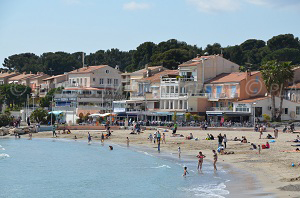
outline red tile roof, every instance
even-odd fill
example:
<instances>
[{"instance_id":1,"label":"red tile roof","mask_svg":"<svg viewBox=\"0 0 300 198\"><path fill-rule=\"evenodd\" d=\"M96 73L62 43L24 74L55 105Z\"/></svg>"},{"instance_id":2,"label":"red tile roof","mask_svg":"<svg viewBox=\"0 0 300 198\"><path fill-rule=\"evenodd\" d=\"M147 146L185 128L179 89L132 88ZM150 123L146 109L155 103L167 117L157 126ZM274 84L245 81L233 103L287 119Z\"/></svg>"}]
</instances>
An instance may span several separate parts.
<instances>
[{"instance_id":1,"label":"red tile roof","mask_svg":"<svg viewBox=\"0 0 300 198\"><path fill-rule=\"evenodd\" d=\"M148 71L144 68L144 69L139 70L131 73L131 74L135 75L136 74L142 74ZM152 66L147 68L152 71L153 70L161 68L164 69L163 66Z\"/></svg>"},{"instance_id":2,"label":"red tile roof","mask_svg":"<svg viewBox=\"0 0 300 198\"><path fill-rule=\"evenodd\" d=\"M247 75L247 72L235 72L231 73L225 73L221 74L216 77L212 79L207 81L206 84L213 84L224 83L235 82L239 82L245 79ZM255 71L251 72L251 76L252 75L259 73L259 71Z\"/></svg>"},{"instance_id":3,"label":"red tile roof","mask_svg":"<svg viewBox=\"0 0 300 198\"><path fill-rule=\"evenodd\" d=\"M43 79L43 81L45 81L53 79L64 76L68 75L66 74L60 74L62 75L57 75L53 76Z\"/></svg>"},{"instance_id":4,"label":"red tile roof","mask_svg":"<svg viewBox=\"0 0 300 198\"><path fill-rule=\"evenodd\" d=\"M9 78L9 81L15 81L24 79L31 78L37 75L35 74L22 74Z\"/></svg>"},{"instance_id":5,"label":"red tile roof","mask_svg":"<svg viewBox=\"0 0 300 198\"><path fill-rule=\"evenodd\" d=\"M107 65L100 65L98 66L89 66L77 69L70 72L68 73L73 74L89 73L92 72L95 70L109 66Z\"/></svg>"},{"instance_id":6,"label":"red tile roof","mask_svg":"<svg viewBox=\"0 0 300 198\"><path fill-rule=\"evenodd\" d=\"M270 98L270 96L262 96L264 97L259 97L251 98L243 100L238 101L237 103L252 103L256 101L263 100Z\"/></svg>"},{"instance_id":7,"label":"red tile roof","mask_svg":"<svg viewBox=\"0 0 300 198\"><path fill-rule=\"evenodd\" d=\"M160 78L161 76L170 75L179 75L179 71L177 70L166 70L162 71L153 75L153 76L142 79L142 81L158 82L160 82Z\"/></svg>"},{"instance_id":8,"label":"red tile roof","mask_svg":"<svg viewBox=\"0 0 300 198\"><path fill-rule=\"evenodd\" d=\"M7 77L18 74L16 72L12 72L10 73L0 73L0 78L4 78Z\"/></svg>"}]
</instances>

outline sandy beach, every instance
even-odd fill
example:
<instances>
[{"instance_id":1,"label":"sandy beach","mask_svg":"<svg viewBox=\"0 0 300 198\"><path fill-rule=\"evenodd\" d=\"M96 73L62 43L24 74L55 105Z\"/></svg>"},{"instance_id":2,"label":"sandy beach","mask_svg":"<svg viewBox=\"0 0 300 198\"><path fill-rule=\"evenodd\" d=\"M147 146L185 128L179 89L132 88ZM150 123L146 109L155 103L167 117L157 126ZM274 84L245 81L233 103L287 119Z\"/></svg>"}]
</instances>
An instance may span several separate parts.
<instances>
[{"instance_id":1,"label":"sandy beach","mask_svg":"<svg viewBox=\"0 0 300 198\"><path fill-rule=\"evenodd\" d=\"M276 197L300 197L300 177L299 173L300 167L298 165L300 161L300 152L281 152L284 151L291 151L297 148L292 146L293 142L286 142L296 138L297 134L285 133L279 132L279 136L275 143L270 143L270 149L262 149L260 156L257 150L250 150L251 146L250 143L260 144L264 144L268 141L265 136L269 133L273 136L273 132L263 132L263 139L259 139L259 133L246 131L214 131L194 130L184 131L178 130L176 134L182 134L184 137L171 137L171 130L166 133L166 144L161 144L161 150L177 153L180 145L182 155L194 157L201 150L208 160L213 160L212 149L217 149L218 145L217 138L218 133L226 134L228 139L226 152L233 150L234 154L228 155L219 155L218 162L230 165L237 168L253 173L257 177L265 192L275 194ZM148 140L149 133L153 134L156 130L147 130L138 135L131 135L129 130L114 130L110 139L104 141L111 141L118 144L126 144L126 137L129 137L131 145L144 146L157 151L157 145ZM74 139L75 135L80 139L87 139L87 132L91 133L93 141L100 141L102 131L72 131L72 134L58 134L58 138L67 138ZM33 138L48 138L52 137L52 132L42 132L33 134ZM236 137L240 138L245 135L249 143L244 143L230 140ZM186 140L184 136L188 135L193 132L194 138L199 138L199 141L191 140ZM207 132L215 136L215 140L205 140ZM22 138L27 138L29 135L23 135ZM296 167L291 167L293 162ZM164 128L159 130L163 132ZM195 164L197 159L195 158Z\"/></svg>"}]
</instances>

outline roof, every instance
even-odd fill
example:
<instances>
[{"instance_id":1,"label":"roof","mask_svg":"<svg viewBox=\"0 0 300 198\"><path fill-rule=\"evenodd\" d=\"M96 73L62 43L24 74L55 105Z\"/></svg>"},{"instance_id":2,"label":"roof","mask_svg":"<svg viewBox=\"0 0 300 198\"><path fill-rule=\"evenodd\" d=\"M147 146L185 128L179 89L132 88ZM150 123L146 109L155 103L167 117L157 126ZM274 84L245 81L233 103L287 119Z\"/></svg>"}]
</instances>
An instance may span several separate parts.
<instances>
[{"instance_id":1,"label":"roof","mask_svg":"<svg viewBox=\"0 0 300 198\"><path fill-rule=\"evenodd\" d=\"M248 99L237 101L237 103L254 103L252 102L263 100L268 99L271 97L269 96L262 96L260 97L250 98Z\"/></svg>"},{"instance_id":2,"label":"roof","mask_svg":"<svg viewBox=\"0 0 300 198\"><path fill-rule=\"evenodd\" d=\"M36 74L22 74L9 78L10 81L14 81L30 78L36 76Z\"/></svg>"},{"instance_id":3,"label":"roof","mask_svg":"<svg viewBox=\"0 0 300 198\"><path fill-rule=\"evenodd\" d=\"M201 62L202 60L206 60L211 59L217 56L215 55L211 55L213 56L200 56L199 58L199 56L190 60L179 65L180 67L185 66L195 66Z\"/></svg>"},{"instance_id":4,"label":"roof","mask_svg":"<svg viewBox=\"0 0 300 198\"><path fill-rule=\"evenodd\" d=\"M62 75L57 75L53 76L43 79L45 81L53 79L64 76L68 75L66 74L60 74Z\"/></svg>"},{"instance_id":5,"label":"roof","mask_svg":"<svg viewBox=\"0 0 300 198\"><path fill-rule=\"evenodd\" d=\"M162 71L153 75L153 76L142 79L144 81L156 82L160 82L160 80L161 76L170 75L178 75L179 73L179 71L177 70L165 70L163 71Z\"/></svg>"},{"instance_id":6,"label":"roof","mask_svg":"<svg viewBox=\"0 0 300 198\"><path fill-rule=\"evenodd\" d=\"M206 84L211 84L224 83L235 82L239 82L245 79L247 75L247 72L235 72L231 73L223 73L210 80L207 81ZM255 71L251 72L251 75L254 75L259 73L259 71Z\"/></svg>"},{"instance_id":7,"label":"roof","mask_svg":"<svg viewBox=\"0 0 300 198\"><path fill-rule=\"evenodd\" d=\"M43 77L48 77L49 75L48 74L40 73L41 74L36 74L36 76L34 76L30 79L35 79Z\"/></svg>"},{"instance_id":8,"label":"roof","mask_svg":"<svg viewBox=\"0 0 300 198\"><path fill-rule=\"evenodd\" d=\"M130 73L134 75L138 74L142 74L148 71L145 69L146 68L140 70ZM151 66L153 67L148 67L148 70L152 70L151 71L156 69L163 68L163 66Z\"/></svg>"},{"instance_id":9,"label":"roof","mask_svg":"<svg viewBox=\"0 0 300 198\"><path fill-rule=\"evenodd\" d=\"M96 66L89 66L77 69L70 72L68 73L73 74L77 74L86 73L90 73L101 68L108 67L108 65L100 65Z\"/></svg>"},{"instance_id":10,"label":"roof","mask_svg":"<svg viewBox=\"0 0 300 198\"><path fill-rule=\"evenodd\" d=\"M5 73L0 73L0 78L4 78L7 77L18 74L19 73L14 72L8 73L9 72Z\"/></svg>"}]
</instances>

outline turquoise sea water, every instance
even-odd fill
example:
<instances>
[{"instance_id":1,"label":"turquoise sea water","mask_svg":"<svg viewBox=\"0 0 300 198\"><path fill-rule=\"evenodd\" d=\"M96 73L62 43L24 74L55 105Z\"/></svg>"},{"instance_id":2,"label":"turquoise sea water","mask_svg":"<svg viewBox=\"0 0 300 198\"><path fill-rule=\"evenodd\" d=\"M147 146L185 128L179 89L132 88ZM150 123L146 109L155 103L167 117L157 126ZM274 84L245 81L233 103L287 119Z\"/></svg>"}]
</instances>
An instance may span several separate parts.
<instances>
[{"instance_id":1,"label":"turquoise sea water","mask_svg":"<svg viewBox=\"0 0 300 198\"><path fill-rule=\"evenodd\" d=\"M0 197L10 198L27 197L33 198L50 197L103 197L107 198L128 197L164 197L168 198L197 197L231 197L230 190L225 186L234 178L224 170L220 169L215 175L210 163L205 163L203 169L203 174L199 174L196 170L196 160L192 161L177 160L170 158L164 158L150 154L146 152L139 152L134 148L128 149L114 144L114 150L110 151L107 144L93 143L89 145L84 141L44 139L36 139L30 140L22 139L0 139ZM183 170L182 166L187 166L190 174L186 177L182 177Z\"/></svg>"}]
</instances>

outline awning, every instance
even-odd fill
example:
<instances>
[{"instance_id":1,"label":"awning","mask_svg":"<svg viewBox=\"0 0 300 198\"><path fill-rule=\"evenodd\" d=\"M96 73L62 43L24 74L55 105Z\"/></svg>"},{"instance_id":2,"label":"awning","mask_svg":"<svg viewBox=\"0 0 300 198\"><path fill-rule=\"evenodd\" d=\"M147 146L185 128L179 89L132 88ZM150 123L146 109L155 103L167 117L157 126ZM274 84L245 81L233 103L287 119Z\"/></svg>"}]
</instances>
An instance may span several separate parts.
<instances>
[{"instance_id":1,"label":"awning","mask_svg":"<svg viewBox=\"0 0 300 198\"><path fill-rule=\"evenodd\" d=\"M118 114L110 113L105 113L103 114L92 114L88 116L91 117L102 117L111 116L115 116Z\"/></svg>"},{"instance_id":2,"label":"awning","mask_svg":"<svg viewBox=\"0 0 300 198\"><path fill-rule=\"evenodd\" d=\"M62 111L50 111L52 112L48 112L48 114L53 114L57 116L58 115L62 114L64 112Z\"/></svg>"}]
</instances>

